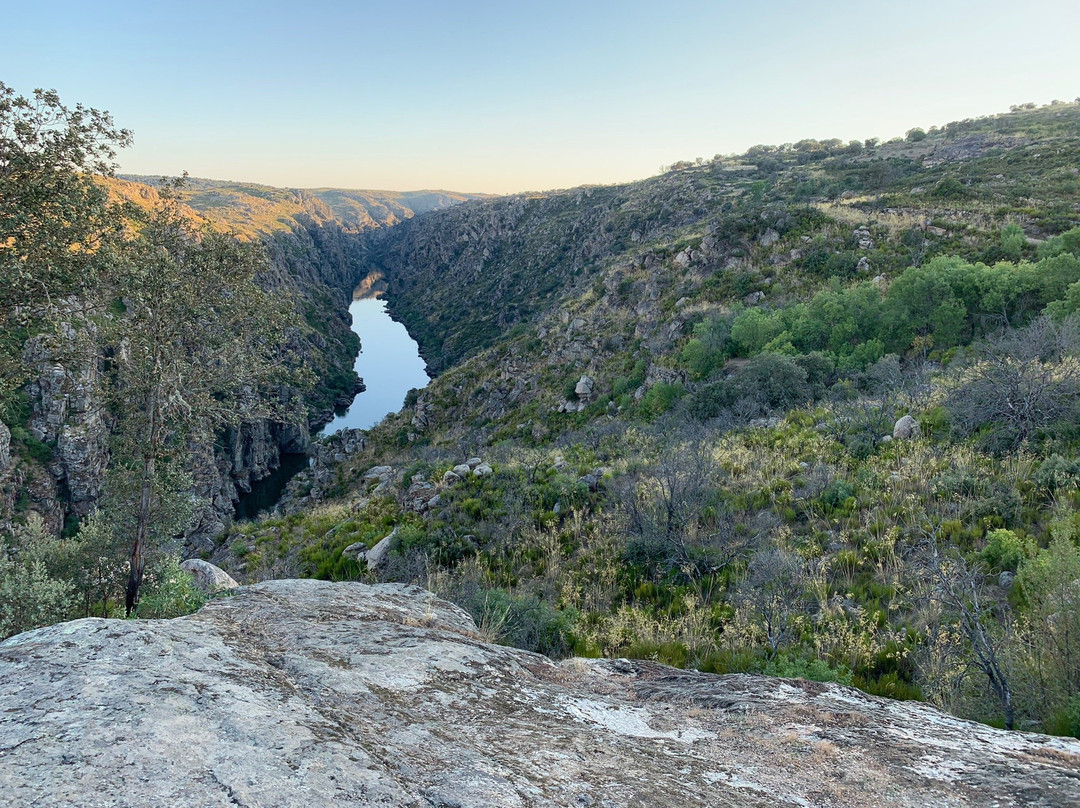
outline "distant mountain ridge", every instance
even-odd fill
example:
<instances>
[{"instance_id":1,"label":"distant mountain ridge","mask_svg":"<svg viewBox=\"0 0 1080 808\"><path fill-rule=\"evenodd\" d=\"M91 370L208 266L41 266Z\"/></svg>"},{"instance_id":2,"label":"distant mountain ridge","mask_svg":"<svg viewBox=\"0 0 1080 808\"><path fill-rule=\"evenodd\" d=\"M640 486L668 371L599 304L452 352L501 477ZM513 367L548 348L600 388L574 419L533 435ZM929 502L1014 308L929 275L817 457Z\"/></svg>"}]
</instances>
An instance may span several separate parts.
<instances>
[{"instance_id":1,"label":"distant mountain ridge","mask_svg":"<svg viewBox=\"0 0 1080 808\"><path fill-rule=\"evenodd\" d=\"M395 191L328 188L302 189L282 188L261 184L188 177L181 195L186 204L196 211L247 235L291 229L302 215L321 219L334 219L347 231L360 232L392 226L420 214L442 209L470 200L488 198L489 195L439 190ZM160 185L162 178L145 175L120 175L121 179L154 187Z\"/></svg>"}]
</instances>

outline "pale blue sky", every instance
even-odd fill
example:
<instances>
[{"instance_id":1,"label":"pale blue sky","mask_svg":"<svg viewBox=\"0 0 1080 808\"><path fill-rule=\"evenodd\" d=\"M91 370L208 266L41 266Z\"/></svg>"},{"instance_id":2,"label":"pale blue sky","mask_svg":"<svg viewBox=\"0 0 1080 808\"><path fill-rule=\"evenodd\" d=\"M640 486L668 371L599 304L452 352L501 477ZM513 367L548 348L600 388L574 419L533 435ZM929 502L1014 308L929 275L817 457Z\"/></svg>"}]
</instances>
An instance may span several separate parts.
<instances>
[{"instance_id":1,"label":"pale blue sky","mask_svg":"<svg viewBox=\"0 0 1080 808\"><path fill-rule=\"evenodd\" d=\"M909 128L1007 110L1012 103L1080 97L1079 0L912 0L887 4L846 0L734 2L556 0L534 3L417 0L413 2L115 2L41 2L6 3L0 49L0 80L25 93L39 86L58 89L63 100L111 110L119 124L135 130L135 145L120 156L124 172L202 176L298 187L427 188L504 192L631 180L654 174L661 164L808 137L891 138Z\"/></svg>"}]
</instances>

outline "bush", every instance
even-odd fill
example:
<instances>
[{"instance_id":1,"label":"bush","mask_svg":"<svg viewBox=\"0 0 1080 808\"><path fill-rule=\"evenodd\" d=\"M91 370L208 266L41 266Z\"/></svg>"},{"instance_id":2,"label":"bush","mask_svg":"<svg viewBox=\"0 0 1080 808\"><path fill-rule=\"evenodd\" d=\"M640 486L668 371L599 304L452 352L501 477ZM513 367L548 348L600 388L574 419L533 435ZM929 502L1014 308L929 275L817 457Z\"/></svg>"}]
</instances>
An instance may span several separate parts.
<instances>
[{"instance_id":1,"label":"bush","mask_svg":"<svg viewBox=\"0 0 1080 808\"><path fill-rule=\"evenodd\" d=\"M853 682L851 672L843 667L833 668L824 660L819 658L809 659L799 656L794 656L782 653L766 663L763 667L761 672L766 675L787 678L798 678L821 682L833 682L845 685L851 686Z\"/></svg>"},{"instance_id":2,"label":"bush","mask_svg":"<svg viewBox=\"0 0 1080 808\"><path fill-rule=\"evenodd\" d=\"M569 654L574 645L574 639L571 631L578 614L572 610L558 610L534 596L515 596L501 589L477 589L465 605L479 627L499 643L559 658Z\"/></svg>"},{"instance_id":3,"label":"bush","mask_svg":"<svg viewBox=\"0 0 1080 808\"><path fill-rule=\"evenodd\" d=\"M158 569L150 572L147 583L147 587L141 599L135 616L139 618L172 618L196 612L205 603L206 597L195 585L191 574L179 567L179 558L170 555Z\"/></svg>"},{"instance_id":4,"label":"bush","mask_svg":"<svg viewBox=\"0 0 1080 808\"><path fill-rule=\"evenodd\" d=\"M1022 539L1016 535L1013 531L1005 529L996 529L987 534L986 545L980 555L984 562L993 570L998 571L1007 570L1015 572L1022 561L1033 554L1035 549L1030 541Z\"/></svg>"}]
</instances>

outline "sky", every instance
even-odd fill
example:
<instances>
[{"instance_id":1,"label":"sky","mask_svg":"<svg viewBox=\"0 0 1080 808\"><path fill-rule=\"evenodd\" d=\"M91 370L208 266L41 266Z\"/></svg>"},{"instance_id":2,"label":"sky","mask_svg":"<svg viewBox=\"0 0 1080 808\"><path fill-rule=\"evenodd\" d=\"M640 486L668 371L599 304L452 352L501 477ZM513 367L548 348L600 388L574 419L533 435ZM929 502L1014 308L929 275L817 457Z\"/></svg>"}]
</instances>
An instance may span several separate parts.
<instances>
[{"instance_id":1,"label":"sky","mask_svg":"<svg viewBox=\"0 0 1080 808\"><path fill-rule=\"evenodd\" d=\"M659 2L591 0L530 2L462 0L292 2L227 0L52 2L5 2L0 50L0 81L25 94L37 87L58 90L64 102L108 110L136 139L118 158L124 173L205 177L285 186L409 190L425 188L502 193L629 181L656 174L662 165L807 138L888 139L912 128L1005 111L1013 104L1080 97L1080 3L1076 0L910 0L886 3L870 0Z\"/></svg>"}]
</instances>

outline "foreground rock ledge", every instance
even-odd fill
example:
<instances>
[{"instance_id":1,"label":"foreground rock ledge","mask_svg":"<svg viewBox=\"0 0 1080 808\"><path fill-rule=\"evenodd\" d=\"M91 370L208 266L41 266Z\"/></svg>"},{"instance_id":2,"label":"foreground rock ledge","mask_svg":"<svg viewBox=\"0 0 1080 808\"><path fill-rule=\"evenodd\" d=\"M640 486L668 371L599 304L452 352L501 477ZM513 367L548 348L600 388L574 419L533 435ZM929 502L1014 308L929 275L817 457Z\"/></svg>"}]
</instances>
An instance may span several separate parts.
<instances>
[{"instance_id":1,"label":"foreground rock ledge","mask_svg":"<svg viewBox=\"0 0 1080 808\"><path fill-rule=\"evenodd\" d=\"M81 620L27 633L0 644L0 793L5 806L397 806L845 806L1075 806L1080 804L1080 742L1001 731L954 718L924 705L876 699L847 688L799 681L689 673L646 662L574 660L556 664L541 656L481 642L467 614L417 588L293 580L241 588L192 616L169 621Z\"/></svg>"}]
</instances>

